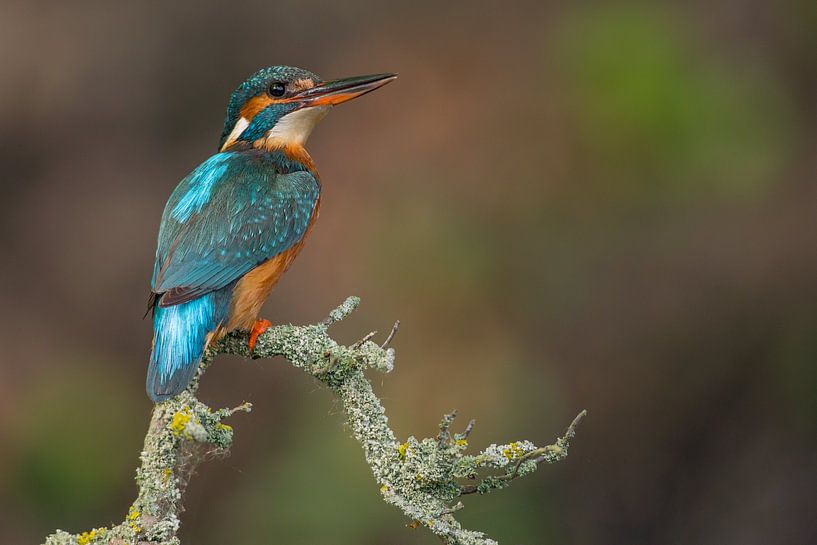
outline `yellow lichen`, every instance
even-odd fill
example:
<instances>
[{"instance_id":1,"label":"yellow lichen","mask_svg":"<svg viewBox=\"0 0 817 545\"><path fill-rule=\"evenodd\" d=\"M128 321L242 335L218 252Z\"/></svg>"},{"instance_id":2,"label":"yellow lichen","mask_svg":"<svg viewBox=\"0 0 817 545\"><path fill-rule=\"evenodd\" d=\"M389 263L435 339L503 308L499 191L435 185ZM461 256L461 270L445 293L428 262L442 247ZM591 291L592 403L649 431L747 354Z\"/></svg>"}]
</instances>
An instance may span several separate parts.
<instances>
[{"instance_id":1,"label":"yellow lichen","mask_svg":"<svg viewBox=\"0 0 817 545\"><path fill-rule=\"evenodd\" d=\"M519 442L516 442L509 444L507 448L502 451L503 455L510 460L517 458L525 454L525 450Z\"/></svg>"},{"instance_id":2,"label":"yellow lichen","mask_svg":"<svg viewBox=\"0 0 817 545\"><path fill-rule=\"evenodd\" d=\"M385 484L380 487L380 492L382 493L386 493L389 489L388 485L385 485Z\"/></svg>"},{"instance_id":3,"label":"yellow lichen","mask_svg":"<svg viewBox=\"0 0 817 545\"><path fill-rule=\"evenodd\" d=\"M408 443L404 443L400 445L399 444L398 451L400 459L405 459L408 448Z\"/></svg>"},{"instance_id":4,"label":"yellow lichen","mask_svg":"<svg viewBox=\"0 0 817 545\"><path fill-rule=\"evenodd\" d=\"M230 426L222 423L217 423L215 427L220 430L230 432L234 431L232 430L234 429Z\"/></svg>"},{"instance_id":5,"label":"yellow lichen","mask_svg":"<svg viewBox=\"0 0 817 545\"><path fill-rule=\"evenodd\" d=\"M96 528L78 535L77 540L78 545L87 545L95 541L99 537L101 537L105 534L106 528Z\"/></svg>"},{"instance_id":6,"label":"yellow lichen","mask_svg":"<svg viewBox=\"0 0 817 545\"><path fill-rule=\"evenodd\" d=\"M167 483L172 475L172 471L169 467L165 467L163 471L163 483Z\"/></svg>"},{"instance_id":7,"label":"yellow lichen","mask_svg":"<svg viewBox=\"0 0 817 545\"><path fill-rule=\"evenodd\" d=\"M138 534L142 532L142 527L135 522L139 519L141 512L133 506L131 506L129 512L127 519L129 527L133 532Z\"/></svg>"},{"instance_id":8,"label":"yellow lichen","mask_svg":"<svg viewBox=\"0 0 817 545\"><path fill-rule=\"evenodd\" d=\"M176 436L180 436L185 432L185 428L191 418L191 415L188 408L183 410L175 413L170 424L169 423L169 428Z\"/></svg>"},{"instance_id":9,"label":"yellow lichen","mask_svg":"<svg viewBox=\"0 0 817 545\"><path fill-rule=\"evenodd\" d=\"M461 447L467 446L468 444L467 440L463 439L459 439L455 441L456 446Z\"/></svg>"}]
</instances>

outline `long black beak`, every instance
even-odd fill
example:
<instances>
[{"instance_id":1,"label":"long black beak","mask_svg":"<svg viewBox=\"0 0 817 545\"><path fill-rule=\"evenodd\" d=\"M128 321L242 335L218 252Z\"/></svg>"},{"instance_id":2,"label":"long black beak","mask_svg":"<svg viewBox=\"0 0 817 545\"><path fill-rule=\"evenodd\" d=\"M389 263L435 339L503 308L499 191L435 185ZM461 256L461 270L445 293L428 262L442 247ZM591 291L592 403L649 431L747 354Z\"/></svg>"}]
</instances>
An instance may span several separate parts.
<instances>
[{"instance_id":1,"label":"long black beak","mask_svg":"<svg viewBox=\"0 0 817 545\"><path fill-rule=\"evenodd\" d=\"M305 106L337 105L353 99L375 90L397 79L397 74L387 73L373 75L359 76L323 82L288 99L287 101L300 102Z\"/></svg>"}]
</instances>

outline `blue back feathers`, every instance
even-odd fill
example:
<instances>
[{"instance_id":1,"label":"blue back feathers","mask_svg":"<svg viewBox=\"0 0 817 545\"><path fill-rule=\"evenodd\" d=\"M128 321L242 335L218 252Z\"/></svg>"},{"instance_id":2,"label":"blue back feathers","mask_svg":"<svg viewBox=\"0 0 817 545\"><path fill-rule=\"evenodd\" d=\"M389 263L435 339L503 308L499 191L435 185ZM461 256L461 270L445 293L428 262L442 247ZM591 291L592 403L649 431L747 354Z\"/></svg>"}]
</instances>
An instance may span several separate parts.
<instances>
[{"instance_id":1,"label":"blue back feathers","mask_svg":"<svg viewBox=\"0 0 817 545\"><path fill-rule=\"evenodd\" d=\"M284 251L301 239L306 230L320 191L319 183L301 164L290 160L282 153L248 150L250 151L220 153L205 162L179 184L167 203L162 220L152 283L153 292L164 294L159 304L169 305L184 302L178 298L184 293L184 300L221 288L239 278L264 261Z\"/></svg>"},{"instance_id":2,"label":"blue back feathers","mask_svg":"<svg viewBox=\"0 0 817 545\"><path fill-rule=\"evenodd\" d=\"M156 296L154 304L154 344L150 359L147 382L148 394L157 402L182 392L192 377L201 358L207 335L226 320L233 287L240 278L263 262L288 249L302 239L309 225L320 191L318 180L301 164L280 153L255 150L215 154L180 182L168 201L162 219L151 287Z\"/></svg>"},{"instance_id":3,"label":"blue back feathers","mask_svg":"<svg viewBox=\"0 0 817 545\"><path fill-rule=\"evenodd\" d=\"M171 210L171 217L183 223L187 221L193 213L199 213L210 198L214 185L222 178L228 166L231 155L226 153L214 155L197 168L190 176L186 191Z\"/></svg>"}]
</instances>

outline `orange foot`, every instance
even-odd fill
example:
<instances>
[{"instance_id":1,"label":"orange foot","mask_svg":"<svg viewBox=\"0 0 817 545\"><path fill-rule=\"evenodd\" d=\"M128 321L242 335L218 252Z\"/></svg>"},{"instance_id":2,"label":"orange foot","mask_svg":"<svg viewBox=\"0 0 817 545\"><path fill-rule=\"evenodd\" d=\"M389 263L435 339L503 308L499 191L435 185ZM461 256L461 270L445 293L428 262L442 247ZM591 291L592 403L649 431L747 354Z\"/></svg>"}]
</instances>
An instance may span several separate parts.
<instances>
[{"instance_id":1,"label":"orange foot","mask_svg":"<svg viewBox=\"0 0 817 545\"><path fill-rule=\"evenodd\" d=\"M248 343L248 348L251 353L253 352L257 341L258 337L273 325L272 323L264 319L259 319L261 320L256 320L250 332Z\"/></svg>"}]
</instances>

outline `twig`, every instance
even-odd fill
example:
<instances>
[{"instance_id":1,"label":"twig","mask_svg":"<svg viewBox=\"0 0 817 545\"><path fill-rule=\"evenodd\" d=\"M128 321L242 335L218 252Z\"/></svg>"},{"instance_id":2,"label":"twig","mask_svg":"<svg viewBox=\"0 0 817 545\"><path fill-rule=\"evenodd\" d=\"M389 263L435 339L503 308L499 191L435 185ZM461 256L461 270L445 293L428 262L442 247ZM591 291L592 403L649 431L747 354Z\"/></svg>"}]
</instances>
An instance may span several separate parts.
<instances>
[{"instance_id":1,"label":"twig","mask_svg":"<svg viewBox=\"0 0 817 545\"><path fill-rule=\"evenodd\" d=\"M330 312L328 316L321 323L320 325L329 326L346 318L360 305L360 298L355 296L350 296L340 305Z\"/></svg>"},{"instance_id":2,"label":"twig","mask_svg":"<svg viewBox=\"0 0 817 545\"><path fill-rule=\"evenodd\" d=\"M439 428L439 433L437 438L439 446L442 446L449 442L451 438L449 430L452 424L458 413L458 412L455 408L451 413L444 415L440 423Z\"/></svg>"},{"instance_id":3,"label":"twig","mask_svg":"<svg viewBox=\"0 0 817 545\"><path fill-rule=\"evenodd\" d=\"M464 485L460 487L460 495L467 495L479 492L487 492L494 489L502 488L521 475L520 470L525 462L530 461L534 462L534 467L544 462L553 463L566 457L569 442L575 435L575 429L588 412L583 409L574 419L561 438L557 439L556 443L539 448L532 449L514 458L515 462L511 470L502 475L495 475L487 477L478 485ZM513 452L513 448L508 448L507 451Z\"/></svg>"},{"instance_id":4,"label":"twig","mask_svg":"<svg viewBox=\"0 0 817 545\"><path fill-rule=\"evenodd\" d=\"M356 349L363 345L363 344L371 339L376 335L377 331L372 331L366 335L362 338L353 344L351 348Z\"/></svg>"},{"instance_id":5,"label":"twig","mask_svg":"<svg viewBox=\"0 0 817 545\"><path fill-rule=\"evenodd\" d=\"M398 331L400 324L400 320L396 320L390 332L385 340L381 346L381 348L386 348L391 342L395 336Z\"/></svg>"},{"instance_id":6,"label":"twig","mask_svg":"<svg viewBox=\"0 0 817 545\"><path fill-rule=\"evenodd\" d=\"M476 424L476 419L471 419L467 425L465 429L462 434L463 439L467 439L468 437L472 432Z\"/></svg>"}]
</instances>

